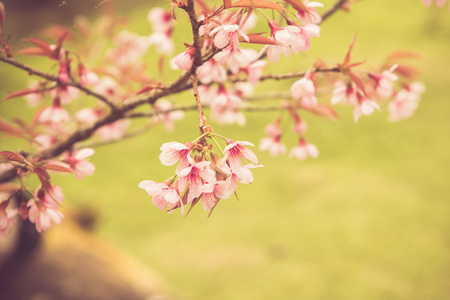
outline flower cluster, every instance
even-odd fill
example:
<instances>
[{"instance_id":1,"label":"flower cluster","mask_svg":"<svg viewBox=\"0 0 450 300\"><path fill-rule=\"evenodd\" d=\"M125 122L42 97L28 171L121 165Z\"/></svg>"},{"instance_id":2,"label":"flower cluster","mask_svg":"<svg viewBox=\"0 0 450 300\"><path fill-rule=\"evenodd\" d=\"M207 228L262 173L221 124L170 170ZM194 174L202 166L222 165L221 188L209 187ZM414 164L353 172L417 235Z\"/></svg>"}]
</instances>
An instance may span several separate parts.
<instances>
[{"instance_id":1,"label":"flower cluster","mask_svg":"<svg viewBox=\"0 0 450 300\"><path fill-rule=\"evenodd\" d=\"M176 209L181 208L181 214L186 214L185 206L190 205L189 212L200 200L205 211L209 211L211 213L221 199L226 199L236 192L239 183L246 184L253 182L252 168L261 167L256 156L247 146L254 146L248 142L227 140L227 145L221 153L223 156L212 150L213 146L207 142L210 138L214 140L215 133L208 132L194 141L183 144L176 142L162 144L160 157L161 163L166 166L178 165L174 176L161 183L149 180L145 180L139 183L139 187L145 190L152 198L152 203L161 210L167 209L171 212Z\"/></svg>"}]
</instances>

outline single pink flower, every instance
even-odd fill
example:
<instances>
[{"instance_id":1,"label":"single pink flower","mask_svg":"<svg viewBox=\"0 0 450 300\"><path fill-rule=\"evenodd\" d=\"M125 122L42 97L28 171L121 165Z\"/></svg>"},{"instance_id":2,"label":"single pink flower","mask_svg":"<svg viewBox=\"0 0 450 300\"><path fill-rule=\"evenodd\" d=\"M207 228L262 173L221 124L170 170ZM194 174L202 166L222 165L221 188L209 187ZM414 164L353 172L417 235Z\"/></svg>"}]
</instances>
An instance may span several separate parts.
<instances>
[{"instance_id":1,"label":"single pink flower","mask_svg":"<svg viewBox=\"0 0 450 300\"><path fill-rule=\"evenodd\" d=\"M358 104L357 92L357 88L355 84L353 82L351 83L347 83L347 84L343 81L339 81L335 83L335 88L332 95L331 102L333 105L343 101L344 99L349 104L355 106Z\"/></svg>"},{"instance_id":2,"label":"single pink flower","mask_svg":"<svg viewBox=\"0 0 450 300\"><path fill-rule=\"evenodd\" d=\"M35 224L38 232L44 231L49 229L51 225L56 224L60 224L63 217L64 217L62 213L55 209L47 206L43 203L39 202L35 202L37 201L33 199L27 202L27 206L29 207L28 214L29 221Z\"/></svg>"},{"instance_id":3,"label":"single pink flower","mask_svg":"<svg viewBox=\"0 0 450 300\"><path fill-rule=\"evenodd\" d=\"M211 112L213 119L217 120L219 124L223 125L228 124L232 124L236 123L242 127L245 123L245 118L243 114L238 110L238 108L242 101L241 98L230 92L221 84L215 96L212 96L210 104Z\"/></svg>"},{"instance_id":4,"label":"single pink flower","mask_svg":"<svg viewBox=\"0 0 450 300\"><path fill-rule=\"evenodd\" d=\"M214 38L214 44L217 48L221 49L225 48L229 44L231 44L233 48L239 48L239 42L238 33L248 42L250 38L239 29L239 25L235 24L231 24L229 25L222 25L217 27L210 32L210 36L216 34Z\"/></svg>"},{"instance_id":5,"label":"single pink flower","mask_svg":"<svg viewBox=\"0 0 450 300\"><path fill-rule=\"evenodd\" d=\"M121 119L119 120L114 122L103 126L98 129L97 129L95 133L104 141L112 141L117 140L121 138L125 135L127 130L130 125L130 121L126 119Z\"/></svg>"},{"instance_id":6,"label":"single pink flower","mask_svg":"<svg viewBox=\"0 0 450 300\"><path fill-rule=\"evenodd\" d=\"M418 106L420 98L420 94L424 92L425 88L423 84L419 82L414 82L398 92L394 96L388 107L389 114L388 119L391 121L397 121L411 117L414 113Z\"/></svg>"},{"instance_id":7,"label":"single pink flower","mask_svg":"<svg viewBox=\"0 0 450 300\"><path fill-rule=\"evenodd\" d=\"M148 21L152 24L153 31L157 32L168 33L166 32L171 32L174 26L174 20L173 20L170 12L163 9L164 8L157 7L150 10L147 16Z\"/></svg>"},{"instance_id":8,"label":"single pink flower","mask_svg":"<svg viewBox=\"0 0 450 300\"><path fill-rule=\"evenodd\" d=\"M65 199L64 195L61 188L60 187L55 185L51 185L47 190L45 190L41 187L38 188L35 192L35 196L39 201L41 203L47 207L50 208L54 209L58 209L59 205L63 203Z\"/></svg>"},{"instance_id":9,"label":"single pink flower","mask_svg":"<svg viewBox=\"0 0 450 300\"><path fill-rule=\"evenodd\" d=\"M312 72L308 71L302 79L295 81L291 88L291 93L293 98L301 101L301 106L308 108L317 106L317 99L315 95L315 88L314 84L312 80Z\"/></svg>"},{"instance_id":10,"label":"single pink flower","mask_svg":"<svg viewBox=\"0 0 450 300\"><path fill-rule=\"evenodd\" d=\"M75 176L79 179L84 179L83 176L91 176L95 171L95 166L90 162L85 159L91 156L96 152L91 148L84 148L76 151L70 151L64 152L62 156L62 160L67 163L74 172Z\"/></svg>"},{"instance_id":11,"label":"single pink flower","mask_svg":"<svg viewBox=\"0 0 450 300\"><path fill-rule=\"evenodd\" d=\"M226 71L224 67L218 64L214 58L212 58L206 62L196 70L201 83L206 85L211 83L212 82L217 82L221 83L225 81L227 77L227 75Z\"/></svg>"},{"instance_id":12,"label":"single pink flower","mask_svg":"<svg viewBox=\"0 0 450 300\"><path fill-rule=\"evenodd\" d=\"M269 26L271 29L272 34L271 36L274 41L282 45L269 45L267 54L269 61L274 62L278 62L279 58L282 53L287 57L291 56L290 55L290 50L289 45L295 42L296 38L295 34L301 32L300 27L296 26L289 25L283 28L281 28L274 20L269 20Z\"/></svg>"},{"instance_id":13,"label":"single pink flower","mask_svg":"<svg viewBox=\"0 0 450 300\"><path fill-rule=\"evenodd\" d=\"M273 157L281 155L285 153L286 153L286 146L280 142L281 135L277 137L268 137L270 138L265 137L261 138L259 148L262 151L269 151L269 152Z\"/></svg>"},{"instance_id":14,"label":"single pink flower","mask_svg":"<svg viewBox=\"0 0 450 300\"><path fill-rule=\"evenodd\" d=\"M84 65L80 63L79 66L79 72L80 84L84 86L91 85L95 85L99 82L99 78L97 74L84 66Z\"/></svg>"},{"instance_id":15,"label":"single pink flower","mask_svg":"<svg viewBox=\"0 0 450 300\"><path fill-rule=\"evenodd\" d=\"M357 122L361 115L371 115L375 110L376 109L380 111L381 110L378 104L374 101L367 98L362 94L363 93L358 91L357 93L358 103L353 112L355 122Z\"/></svg>"},{"instance_id":16,"label":"single pink flower","mask_svg":"<svg viewBox=\"0 0 450 300\"><path fill-rule=\"evenodd\" d=\"M375 81L375 90L379 96L383 98L387 98L391 96L393 92L393 88L392 83L398 79L398 76L393 73L394 71L397 67L397 65L393 65L389 70L384 71L380 74L370 73L371 79L372 77Z\"/></svg>"},{"instance_id":17,"label":"single pink flower","mask_svg":"<svg viewBox=\"0 0 450 300\"><path fill-rule=\"evenodd\" d=\"M303 160L307 158L308 157L316 158L319 156L319 152L316 146L312 144L306 142L305 138L300 138L298 145L293 148L289 153L289 157L294 157L298 159L299 160Z\"/></svg>"},{"instance_id":18,"label":"single pink flower","mask_svg":"<svg viewBox=\"0 0 450 300\"><path fill-rule=\"evenodd\" d=\"M170 143L165 143L161 146L160 150L162 151L159 157L162 164L166 166L170 166L180 162L180 164L177 168L176 173L179 176L180 171L188 167L195 162L194 161L190 154L190 150L187 146L177 142L168 142Z\"/></svg>"},{"instance_id":19,"label":"single pink flower","mask_svg":"<svg viewBox=\"0 0 450 300\"><path fill-rule=\"evenodd\" d=\"M194 62L195 50L193 47L188 47L184 52L180 54L173 58L173 61L172 68L177 67L180 69L185 70L190 70Z\"/></svg>"},{"instance_id":20,"label":"single pink flower","mask_svg":"<svg viewBox=\"0 0 450 300\"><path fill-rule=\"evenodd\" d=\"M174 121L176 121L180 120L184 118L184 111L178 110L173 110L169 112L165 113L160 113L160 111L166 111L172 109L173 107L172 103L164 99L159 99L154 103L154 107L156 111L156 113L154 117L153 116L153 120L154 124L163 123L165 127L168 132L173 132L174 128Z\"/></svg>"},{"instance_id":21,"label":"single pink flower","mask_svg":"<svg viewBox=\"0 0 450 300\"><path fill-rule=\"evenodd\" d=\"M181 198L178 191L174 186L168 185L165 183L159 183L149 180L145 180L140 182L138 186L146 191L152 198L152 202L155 206L161 210L167 209L171 209L181 203Z\"/></svg>"},{"instance_id":22,"label":"single pink flower","mask_svg":"<svg viewBox=\"0 0 450 300\"><path fill-rule=\"evenodd\" d=\"M224 161L228 161L228 164L232 172L237 173L243 166L243 161L245 164L248 160L258 165L258 160L254 152L245 146L250 146L255 147L252 143L244 141L239 141L235 142L231 140L227 140L227 145L224 150Z\"/></svg>"},{"instance_id":23,"label":"single pink flower","mask_svg":"<svg viewBox=\"0 0 450 300\"><path fill-rule=\"evenodd\" d=\"M258 85L260 77L261 77L263 73L263 69L267 64L267 62L263 60L258 60L254 62L247 66L242 68L242 69L246 74L247 72L247 78L248 82L254 86Z\"/></svg>"},{"instance_id":24,"label":"single pink flower","mask_svg":"<svg viewBox=\"0 0 450 300\"><path fill-rule=\"evenodd\" d=\"M323 4L319 2L306 0L307 1L303 1L303 2L308 10L309 11L301 10L297 10L297 14L296 15L300 20L302 24L309 24L307 23L319 24L322 20L320 15L317 13L316 8L319 7L323 7Z\"/></svg>"},{"instance_id":25,"label":"single pink flower","mask_svg":"<svg viewBox=\"0 0 450 300\"><path fill-rule=\"evenodd\" d=\"M58 85L57 87L50 92L50 95L53 100L57 100L63 105L67 105L71 103L73 99L75 99L79 97L80 93L79 89L76 88L72 86L66 85Z\"/></svg>"},{"instance_id":26,"label":"single pink flower","mask_svg":"<svg viewBox=\"0 0 450 300\"><path fill-rule=\"evenodd\" d=\"M70 122L70 118L68 113L65 109L61 108L60 104L57 102L51 106L43 110L39 116L38 121L41 123L59 124L64 123L68 123Z\"/></svg>"},{"instance_id":27,"label":"single pink flower","mask_svg":"<svg viewBox=\"0 0 450 300\"><path fill-rule=\"evenodd\" d=\"M174 43L171 37L167 33L161 32L156 32L152 34L151 34L148 39L150 45L155 45L157 52L161 54L168 55L172 55L174 51L175 47Z\"/></svg>"},{"instance_id":28,"label":"single pink flower","mask_svg":"<svg viewBox=\"0 0 450 300\"><path fill-rule=\"evenodd\" d=\"M213 171L206 167L212 163L209 161L200 161L199 163L193 164L188 167L183 169L177 174L179 177L178 185L180 190L184 190L188 187L188 192L187 203L191 203L194 199L198 197L204 192L211 192L213 187L217 180Z\"/></svg>"}]
</instances>

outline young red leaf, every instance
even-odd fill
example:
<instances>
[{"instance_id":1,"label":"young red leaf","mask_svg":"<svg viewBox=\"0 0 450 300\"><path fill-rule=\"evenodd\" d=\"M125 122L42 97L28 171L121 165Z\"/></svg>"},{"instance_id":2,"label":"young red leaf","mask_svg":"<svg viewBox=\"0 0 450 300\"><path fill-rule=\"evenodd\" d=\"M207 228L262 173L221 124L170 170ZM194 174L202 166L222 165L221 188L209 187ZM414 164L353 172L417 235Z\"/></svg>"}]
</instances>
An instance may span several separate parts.
<instances>
[{"instance_id":1,"label":"young red leaf","mask_svg":"<svg viewBox=\"0 0 450 300\"><path fill-rule=\"evenodd\" d=\"M136 95L139 95L150 91L154 89L154 87L148 86L147 86L143 88L136 93Z\"/></svg>"},{"instance_id":2,"label":"young red leaf","mask_svg":"<svg viewBox=\"0 0 450 300\"><path fill-rule=\"evenodd\" d=\"M239 37L239 42L251 43L256 44L264 44L277 45L281 45L281 44L271 39L271 38L260 35L262 33L253 33L247 35L248 37L248 41L243 38L244 37Z\"/></svg>"},{"instance_id":3,"label":"young red leaf","mask_svg":"<svg viewBox=\"0 0 450 300\"><path fill-rule=\"evenodd\" d=\"M73 172L73 171L69 166L62 163L61 164L53 163L49 163L44 165L47 170L58 172L74 173Z\"/></svg>"},{"instance_id":4,"label":"young red leaf","mask_svg":"<svg viewBox=\"0 0 450 300\"><path fill-rule=\"evenodd\" d=\"M19 97L33 93L40 92L40 90L38 89L24 89L22 90L21 90L14 92L10 94L6 97L0 101L1 102L5 101L6 100L14 98Z\"/></svg>"},{"instance_id":5,"label":"young red leaf","mask_svg":"<svg viewBox=\"0 0 450 300\"><path fill-rule=\"evenodd\" d=\"M233 7L254 8L273 9L282 11L291 12L290 11L283 7L275 3L269 1L261 0L240 0L230 5Z\"/></svg>"},{"instance_id":6,"label":"young red leaf","mask_svg":"<svg viewBox=\"0 0 450 300\"><path fill-rule=\"evenodd\" d=\"M356 33L355 35L352 42L349 47L349 49L346 55L343 65L344 68L350 63L351 59L351 53L353 49L354 45L356 41Z\"/></svg>"},{"instance_id":7,"label":"young red leaf","mask_svg":"<svg viewBox=\"0 0 450 300\"><path fill-rule=\"evenodd\" d=\"M24 40L29 42L42 49L49 52L50 54L52 51L52 50L48 44L48 43L42 40L34 38L26 38L28 39L24 39Z\"/></svg>"},{"instance_id":8,"label":"young red leaf","mask_svg":"<svg viewBox=\"0 0 450 300\"><path fill-rule=\"evenodd\" d=\"M34 171L38 177L44 189L48 190L51 186L50 184L51 178L51 177L46 170L42 167L35 167Z\"/></svg>"},{"instance_id":9,"label":"young red leaf","mask_svg":"<svg viewBox=\"0 0 450 300\"><path fill-rule=\"evenodd\" d=\"M29 47L16 51L15 53L19 55L35 55L46 56L50 56L52 53L40 48L34 47Z\"/></svg>"},{"instance_id":10,"label":"young red leaf","mask_svg":"<svg viewBox=\"0 0 450 300\"><path fill-rule=\"evenodd\" d=\"M358 88L364 92L365 95L366 93L364 86L364 85L359 77L355 74L351 72L348 73L352 81L356 84Z\"/></svg>"},{"instance_id":11,"label":"young red leaf","mask_svg":"<svg viewBox=\"0 0 450 300\"><path fill-rule=\"evenodd\" d=\"M288 3L295 9L299 11L302 11L309 12L309 11L305 4L300 0L284 0L284 2Z\"/></svg>"},{"instance_id":12,"label":"young red leaf","mask_svg":"<svg viewBox=\"0 0 450 300\"><path fill-rule=\"evenodd\" d=\"M331 107L327 105L320 103L318 105L314 107L308 108L309 111L317 115L328 118L329 119L335 121L337 120L339 116L337 112Z\"/></svg>"},{"instance_id":13,"label":"young red leaf","mask_svg":"<svg viewBox=\"0 0 450 300\"><path fill-rule=\"evenodd\" d=\"M410 65L398 64L397 69L396 67L395 72L405 77L410 78L416 77L420 75L421 74L420 71Z\"/></svg>"},{"instance_id":14,"label":"young red leaf","mask_svg":"<svg viewBox=\"0 0 450 300\"><path fill-rule=\"evenodd\" d=\"M29 162L19 153L8 151L1 151L0 154L0 161L6 162L5 161L9 162L16 161L14 162L19 162L29 164Z\"/></svg>"},{"instance_id":15,"label":"young red leaf","mask_svg":"<svg viewBox=\"0 0 450 300\"><path fill-rule=\"evenodd\" d=\"M224 9L230 8L231 6L231 0L223 0Z\"/></svg>"},{"instance_id":16,"label":"young red leaf","mask_svg":"<svg viewBox=\"0 0 450 300\"><path fill-rule=\"evenodd\" d=\"M407 50L399 50L391 53L387 56L386 61L395 61L399 59L418 59L423 58L423 54L419 52L415 51Z\"/></svg>"},{"instance_id":17,"label":"young red leaf","mask_svg":"<svg viewBox=\"0 0 450 300\"><path fill-rule=\"evenodd\" d=\"M10 135L18 137L26 137L27 135L26 131L21 128L16 127L16 126L11 124L5 120L0 118L0 131L2 131L7 133Z\"/></svg>"}]
</instances>

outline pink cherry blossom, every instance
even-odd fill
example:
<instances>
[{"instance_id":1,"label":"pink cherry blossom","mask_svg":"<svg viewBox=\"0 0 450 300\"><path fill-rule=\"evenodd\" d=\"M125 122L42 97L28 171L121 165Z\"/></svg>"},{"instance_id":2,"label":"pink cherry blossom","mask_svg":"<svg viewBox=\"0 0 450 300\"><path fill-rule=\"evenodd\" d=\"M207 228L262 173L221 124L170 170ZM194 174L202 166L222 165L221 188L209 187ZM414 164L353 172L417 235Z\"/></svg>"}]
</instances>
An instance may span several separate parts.
<instances>
[{"instance_id":1,"label":"pink cherry blossom","mask_svg":"<svg viewBox=\"0 0 450 300\"><path fill-rule=\"evenodd\" d=\"M245 123L245 118L243 114L237 110L242 101L241 98L230 92L223 86L220 86L217 93L211 100L210 104L212 117L217 120L219 124L223 125L228 124L232 124L236 123L242 127Z\"/></svg>"},{"instance_id":2,"label":"pink cherry blossom","mask_svg":"<svg viewBox=\"0 0 450 300\"><path fill-rule=\"evenodd\" d=\"M294 121L293 128L294 133L301 135L305 133L307 129L307 125L305 121L302 120L300 116L296 111L291 109L290 111L289 109L290 114Z\"/></svg>"},{"instance_id":3,"label":"pink cherry blossom","mask_svg":"<svg viewBox=\"0 0 450 300\"><path fill-rule=\"evenodd\" d=\"M68 68L70 65L70 61L68 61L64 58L66 57L62 57L59 63L59 68L58 79L60 84L65 85L68 81L69 79Z\"/></svg>"},{"instance_id":4,"label":"pink cherry blossom","mask_svg":"<svg viewBox=\"0 0 450 300\"><path fill-rule=\"evenodd\" d=\"M97 74L91 70L87 68L82 64L80 62L79 67L79 72L80 84L84 86L91 85L95 85L99 82L99 78Z\"/></svg>"},{"instance_id":5,"label":"pink cherry blossom","mask_svg":"<svg viewBox=\"0 0 450 300\"><path fill-rule=\"evenodd\" d=\"M263 69L267 64L267 62L263 60L258 60L254 62L247 66L242 68L242 69L246 74L247 72L247 78L248 82L254 86L258 85L260 77L261 77L263 73Z\"/></svg>"},{"instance_id":6,"label":"pink cherry blossom","mask_svg":"<svg viewBox=\"0 0 450 300\"><path fill-rule=\"evenodd\" d=\"M241 67L247 66L255 60L254 55L255 51L251 49L245 49L235 48L230 45L220 52L215 55L214 59L222 65L227 64L233 74L237 74Z\"/></svg>"},{"instance_id":7,"label":"pink cherry blossom","mask_svg":"<svg viewBox=\"0 0 450 300\"><path fill-rule=\"evenodd\" d=\"M151 34L148 39L150 45L154 45L155 46L158 53L166 55L172 55L174 51L175 47L174 43L171 37L167 33L161 32L156 32L152 34Z\"/></svg>"},{"instance_id":8,"label":"pink cherry blossom","mask_svg":"<svg viewBox=\"0 0 450 300\"><path fill-rule=\"evenodd\" d=\"M76 119L79 123L87 125L93 125L98 119L101 116L102 112L101 110L94 108L83 108L76 113L75 116Z\"/></svg>"},{"instance_id":9,"label":"pink cherry blossom","mask_svg":"<svg viewBox=\"0 0 450 300\"><path fill-rule=\"evenodd\" d=\"M149 180L145 180L139 183L139 187L145 190L152 198L152 202L155 206L161 210L167 209L171 209L181 203L181 199L178 191L176 187L169 185L165 183L159 183Z\"/></svg>"},{"instance_id":10,"label":"pink cherry blossom","mask_svg":"<svg viewBox=\"0 0 450 300\"><path fill-rule=\"evenodd\" d=\"M244 141L239 141L235 142L230 140L226 142L228 144L224 150L224 161L228 161L228 164L232 172L236 173L240 171L243 166L243 161L245 164L248 160L258 165L258 160L254 152L245 146L250 146L255 147L252 143Z\"/></svg>"},{"instance_id":11,"label":"pink cherry blossom","mask_svg":"<svg viewBox=\"0 0 450 300\"><path fill-rule=\"evenodd\" d=\"M62 160L67 163L74 172L75 176L79 179L84 179L83 176L91 176L95 171L95 166L90 162L85 159L91 156L96 152L91 148L84 148L76 151L70 151L64 152L62 156Z\"/></svg>"},{"instance_id":12,"label":"pink cherry blossom","mask_svg":"<svg viewBox=\"0 0 450 300\"><path fill-rule=\"evenodd\" d=\"M225 81L227 77L227 75L226 71L224 67L218 64L214 58L212 58L206 62L201 66L197 69L197 72L200 82L206 85L211 83L212 82L217 82L221 83Z\"/></svg>"},{"instance_id":13,"label":"pink cherry blossom","mask_svg":"<svg viewBox=\"0 0 450 300\"><path fill-rule=\"evenodd\" d=\"M292 32L293 39L291 39L289 44L291 48L293 53L296 54L300 52L309 50L311 45L311 37L320 37L320 26L313 24L307 24L299 27L296 23L288 23L294 26L298 26L301 30L298 32Z\"/></svg>"},{"instance_id":14,"label":"pink cherry blossom","mask_svg":"<svg viewBox=\"0 0 450 300\"><path fill-rule=\"evenodd\" d=\"M183 169L178 173L179 179L178 184L179 190L183 190L188 189L187 203L191 203L194 199L198 197L204 192L211 192L213 187L217 180L213 171L207 168L211 163L210 161L200 161L200 162L193 164L188 167Z\"/></svg>"},{"instance_id":15,"label":"pink cherry blossom","mask_svg":"<svg viewBox=\"0 0 450 300\"><path fill-rule=\"evenodd\" d=\"M335 88L332 95L331 102L333 105L341 102L345 99L348 104L355 106L358 104L357 92L357 88L355 84L352 82L347 84L343 81L339 81L335 83Z\"/></svg>"},{"instance_id":16,"label":"pink cherry blossom","mask_svg":"<svg viewBox=\"0 0 450 300\"><path fill-rule=\"evenodd\" d=\"M357 93L358 103L353 112L353 114L355 122L357 122L361 115L371 115L375 110L376 109L380 111L381 110L378 104L374 101L367 98L362 94L363 93L358 91Z\"/></svg>"},{"instance_id":17,"label":"pink cherry blossom","mask_svg":"<svg viewBox=\"0 0 450 300\"><path fill-rule=\"evenodd\" d=\"M312 144L306 142L305 138L300 138L298 145L293 148L289 153L289 157L294 157L298 159L299 160L303 160L307 158L308 157L316 158L319 156L319 152L316 146Z\"/></svg>"},{"instance_id":18,"label":"pink cherry blossom","mask_svg":"<svg viewBox=\"0 0 450 300\"><path fill-rule=\"evenodd\" d=\"M273 157L281 155L285 153L286 153L286 146L280 142L281 135L277 137L268 137L270 138L265 137L261 138L259 148L262 151L269 151L269 152Z\"/></svg>"},{"instance_id":19,"label":"pink cherry blossom","mask_svg":"<svg viewBox=\"0 0 450 300\"><path fill-rule=\"evenodd\" d=\"M397 67L397 65L393 65L389 70L384 71L380 74L371 73L370 76L376 81L375 90L379 96L383 98L387 98L391 96L393 92L393 88L392 83L398 79L397 75L393 74L394 71Z\"/></svg>"},{"instance_id":20,"label":"pink cherry blossom","mask_svg":"<svg viewBox=\"0 0 450 300\"><path fill-rule=\"evenodd\" d=\"M319 24L322 20L320 15L317 13L316 8L319 7L323 7L323 4L319 2L306 0L307 1L303 1L308 10L308 11L301 10L297 10L297 16L303 24L313 23L314 24Z\"/></svg>"},{"instance_id":21,"label":"pink cherry blossom","mask_svg":"<svg viewBox=\"0 0 450 300\"><path fill-rule=\"evenodd\" d=\"M205 211L209 211L215 207L220 199L228 199L234 191L230 183L225 181L217 181L215 185L214 186L213 191L209 192L203 192L201 197L202 205Z\"/></svg>"},{"instance_id":22,"label":"pink cherry blossom","mask_svg":"<svg viewBox=\"0 0 450 300\"><path fill-rule=\"evenodd\" d=\"M148 21L152 24L153 31L157 32L161 32L164 33L172 31L172 30L174 26L174 21L169 11L167 11L162 8L158 7L157 7L150 10L147 16Z\"/></svg>"},{"instance_id":23,"label":"pink cherry blossom","mask_svg":"<svg viewBox=\"0 0 450 300\"><path fill-rule=\"evenodd\" d=\"M235 24L228 25L221 25L214 29L210 32L210 36L216 34L214 38L214 44L217 48L222 49L226 47L229 43L235 49L239 48L239 44L238 33L248 42L249 40L248 36L239 29L239 25Z\"/></svg>"},{"instance_id":24,"label":"pink cherry blossom","mask_svg":"<svg viewBox=\"0 0 450 300\"><path fill-rule=\"evenodd\" d=\"M100 136L100 138L104 141L112 141L117 140L121 138L125 135L127 130L130 125L130 121L122 119L103 126L96 130L96 135Z\"/></svg>"},{"instance_id":25,"label":"pink cherry blossom","mask_svg":"<svg viewBox=\"0 0 450 300\"><path fill-rule=\"evenodd\" d=\"M116 80L111 77L107 76L103 76L100 80L98 84L97 83L93 90L97 93L102 95L106 97L111 101L117 101L121 100L122 96L121 98L120 86L116 81Z\"/></svg>"},{"instance_id":26,"label":"pink cherry blossom","mask_svg":"<svg viewBox=\"0 0 450 300\"><path fill-rule=\"evenodd\" d=\"M194 62L195 50L193 47L188 47L184 52L176 56L173 61L173 62L177 68L184 70L190 70ZM171 67L174 67L173 63Z\"/></svg>"},{"instance_id":27,"label":"pink cherry blossom","mask_svg":"<svg viewBox=\"0 0 450 300\"><path fill-rule=\"evenodd\" d=\"M59 205L63 203L65 199L64 195L61 188L60 187L55 185L51 185L50 187L46 189L42 188L42 186L38 188L35 192L35 196L39 201L41 203L47 207L50 208L54 209L58 209Z\"/></svg>"},{"instance_id":28,"label":"pink cherry blossom","mask_svg":"<svg viewBox=\"0 0 450 300\"><path fill-rule=\"evenodd\" d=\"M68 123L70 122L70 118L68 113L65 109L61 108L60 104L58 102L56 103L42 111L40 115L39 116L38 121L42 123L59 124L64 123Z\"/></svg>"},{"instance_id":29,"label":"pink cherry blossom","mask_svg":"<svg viewBox=\"0 0 450 300\"><path fill-rule=\"evenodd\" d=\"M264 132L269 136L272 137L278 137L282 135L281 124L281 118L277 118L276 120L272 122L265 126Z\"/></svg>"},{"instance_id":30,"label":"pink cherry blossom","mask_svg":"<svg viewBox=\"0 0 450 300\"><path fill-rule=\"evenodd\" d=\"M388 119L391 121L397 121L411 117L414 113L418 106L420 98L420 94L424 92L425 88L423 84L419 82L414 82L403 89L396 93L391 101L388 106L389 115Z\"/></svg>"},{"instance_id":31,"label":"pink cherry blossom","mask_svg":"<svg viewBox=\"0 0 450 300\"><path fill-rule=\"evenodd\" d=\"M149 46L149 42L147 37L137 35L137 34L127 31L121 31L116 37L114 41L115 43L115 48L111 49L107 54L108 59L116 65L120 67L128 67L135 64L139 62L142 57L144 56L147 51Z\"/></svg>"},{"instance_id":32,"label":"pink cherry blossom","mask_svg":"<svg viewBox=\"0 0 450 300\"><path fill-rule=\"evenodd\" d=\"M291 88L291 93L293 98L301 101L301 106L308 108L312 107L317 106L317 99L315 95L315 88L314 84L312 80L312 72L308 71L302 79L295 81Z\"/></svg>"},{"instance_id":33,"label":"pink cherry blossom","mask_svg":"<svg viewBox=\"0 0 450 300\"><path fill-rule=\"evenodd\" d=\"M37 149L41 151L42 150L46 149L53 145L56 141L56 139L54 136L46 134L41 134L34 137L33 140L37 145Z\"/></svg>"},{"instance_id":34,"label":"pink cherry blossom","mask_svg":"<svg viewBox=\"0 0 450 300\"><path fill-rule=\"evenodd\" d=\"M180 143L176 142L171 142L167 143L164 143L161 147L160 149L162 152L159 157L160 160L163 165L168 166L174 165L180 161L187 160L190 155L189 153L190 149L186 146Z\"/></svg>"},{"instance_id":35,"label":"pink cherry blossom","mask_svg":"<svg viewBox=\"0 0 450 300\"><path fill-rule=\"evenodd\" d=\"M159 99L155 102L154 107L156 111L156 115L153 117L153 121L156 125L157 124L162 122L168 132L173 132L174 128L174 121L176 121L180 120L184 118L184 112L180 110L173 110L169 112L165 113L159 113L159 111L166 111L172 109L173 107L172 103L164 99Z\"/></svg>"},{"instance_id":36,"label":"pink cherry blossom","mask_svg":"<svg viewBox=\"0 0 450 300\"><path fill-rule=\"evenodd\" d=\"M31 199L33 200L28 201L27 205L29 208L28 215L30 222L35 223L38 232L45 231L49 229L51 225L56 224L60 224L63 217L63 214L56 209L49 207L47 207L44 203L38 202L37 203L35 199Z\"/></svg>"},{"instance_id":37,"label":"pink cherry blossom","mask_svg":"<svg viewBox=\"0 0 450 300\"><path fill-rule=\"evenodd\" d=\"M282 45L269 45L268 48L267 54L269 61L274 62L278 62L279 58L282 53L287 57L291 56L290 55L290 50L289 45L295 42L296 38L295 34L300 33L301 29L297 26L288 25L282 29L274 20L269 20L269 26L271 29L272 35L272 39L276 42L280 43Z\"/></svg>"},{"instance_id":38,"label":"pink cherry blossom","mask_svg":"<svg viewBox=\"0 0 450 300\"><path fill-rule=\"evenodd\" d=\"M63 105L67 105L71 103L73 99L79 98L80 92L76 87L65 85L60 85L53 89L50 93L50 95L53 100L58 99L61 104Z\"/></svg>"}]
</instances>

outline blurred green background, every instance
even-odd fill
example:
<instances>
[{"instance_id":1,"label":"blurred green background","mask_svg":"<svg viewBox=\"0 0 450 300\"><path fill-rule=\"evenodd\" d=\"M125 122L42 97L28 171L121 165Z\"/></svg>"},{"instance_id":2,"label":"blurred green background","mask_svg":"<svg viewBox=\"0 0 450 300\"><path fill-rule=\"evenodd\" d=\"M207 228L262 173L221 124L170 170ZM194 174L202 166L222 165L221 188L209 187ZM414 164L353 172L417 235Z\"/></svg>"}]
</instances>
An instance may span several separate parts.
<instances>
[{"instance_id":1,"label":"blurred green background","mask_svg":"<svg viewBox=\"0 0 450 300\"><path fill-rule=\"evenodd\" d=\"M419 0L366 0L355 4L351 13L340 12L322 25L321 37L313 39L311 51L269 67L268 71L296 69L303 70L320 57L329 64L341 62L356 31L358 35L353 57L357 60L367 59L367 66L377 66L391 51L411 49L422 52L425 58L414 63L422 72L421 80L426 84L427 90L414 117L398 123L388 123L386 108L369 117L363 117L355 125L350 107L337 107L342 118L336 123L303 113L309 127L306 138L320 149L320 159L300 162L284 156L275 158L254 149L265 168L253 170L255 181L250 185L241 185L238 190L240 201L233 198L221 201L210 219L199 206L185 219L176 212L170 216L151 205L149 196L136 185L145 178L161 182L172 175L175 168L161 166L158 157L161 144L171 141L187 142L197 136L196 114L192 112L176 125L176 132L168 135L162 127L156 127L144 135L119 143L98 148L91 160L97 167L95 175L79 182L72 176L54 176L54 183L64 188L68 206L93 208L99 211L98 235L126 251L160 274L168 284L170 292L181 299L213 299L217 300L260 299L348 300L357 299L450 299L450 105L449 98L450 40L450 16L446 9L424 8ZM58 21L70 22L66 15L82 6L95 18L96 13L92 1L69 1L67 6L57 7L58 1L52 1L53 8L29 10L19 5L8 11L8 1L4 1L7 11L7 31L16 39L33 35L22 16L32 14L37 28ZM247 113L247 125L244 130L237 126L215 127L216 132L235 140L247 140L257 145L263 134L263 127L279 114L273 113ZM129 17L131 29L141 34L149 34L151 30L145 16L155 2L145 1L116 1L117 12ZM0 65L0 98L20 88L28 81L27 75L8 66ZM26 108L25 101L17 99L0 104L1 117L10 117ZM265 82L263 89L288 90L292 82ZM16 150L21 144L1 135L2 150ZM176 27L177 53L182 49L181 41L191 42L188 34ZM288 133L283 139L289 149L296 145L296 138ZM191 101L195 101L188 93L177 96ZM324 1L328 8L334 1ZM328 103L329 97L320 100Z\"/></svg>"}]
</instances>

